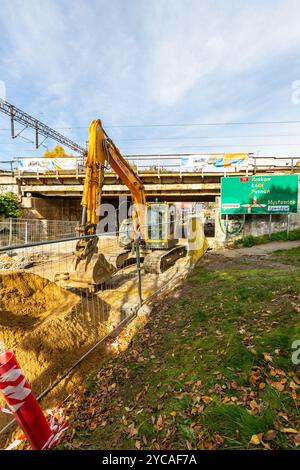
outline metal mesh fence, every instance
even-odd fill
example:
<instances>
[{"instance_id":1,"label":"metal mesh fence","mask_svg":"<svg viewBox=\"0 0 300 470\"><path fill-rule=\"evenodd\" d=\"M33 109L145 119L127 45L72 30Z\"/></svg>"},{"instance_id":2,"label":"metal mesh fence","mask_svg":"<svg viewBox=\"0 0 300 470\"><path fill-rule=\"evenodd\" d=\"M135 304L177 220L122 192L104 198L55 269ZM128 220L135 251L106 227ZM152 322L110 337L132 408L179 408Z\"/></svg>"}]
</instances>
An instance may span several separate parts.
<instances>
[{"instance_id":1,"label":"metal mesh fence","mask_svg":"<svg viewBox=\"0 0 300 470\"><path fill-rule=\"evenodd\" d=\"M45 219L41 220L31 219L23 219L7 218L0 222L0 246L5 246L9 245L22 244L51 240L68 237L76 235L76 228L78 225L78 221L49 220Z\"/></svg>"},{"instance_id":2,"label":"metal mesh fence","mask_svg":"<svg viewBox=\"0 0 300 470\"><path fill-rule=\"evenodd\" d=\"M64 274L74 271L74 252L78 239L74 237L25 246L12 247L0 250L0 340L2 347L13 350L36 396L42 395L86 354L98 343L136 312L140 303L139 293L144 300L151 298L157 292L162 289L178 275L182 276L187 268L187 258L182 258L163 273L157 274L141 272L141 284L139 280L136 257L133 253L124 267L117 269L96 291L77 288L72 288L72 284L64 283L64 275L59 282L55 282L58 278L57 273ZM98 253L104 253L106 258L112 263L114 258L120 251L115 233L98 235ZM4 431L11 418L5 414L0 414L0 434Z\"/></svg>"}]
</instances>

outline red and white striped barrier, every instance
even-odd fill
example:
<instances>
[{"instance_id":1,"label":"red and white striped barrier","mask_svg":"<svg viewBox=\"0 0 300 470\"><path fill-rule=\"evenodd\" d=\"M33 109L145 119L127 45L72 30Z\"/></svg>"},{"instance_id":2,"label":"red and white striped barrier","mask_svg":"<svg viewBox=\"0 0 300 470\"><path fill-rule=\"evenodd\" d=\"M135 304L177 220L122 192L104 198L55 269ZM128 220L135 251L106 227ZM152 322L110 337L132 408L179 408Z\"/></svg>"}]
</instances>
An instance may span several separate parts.
<instances>
[{"instance_id":1,"label":"red and white striped barrier","mask_svg":"<svg viewBox=\"0 0 300 470\"><path fill-rule=\"evenodd\" d=\"M25 377L12 351L7 351L0 355L0 389L10 409L27 438L33 450L41 450L49 447L49 444L53 439L54 430L52 430L43 413L27 382Z\"/></svg>"}]
</instances>

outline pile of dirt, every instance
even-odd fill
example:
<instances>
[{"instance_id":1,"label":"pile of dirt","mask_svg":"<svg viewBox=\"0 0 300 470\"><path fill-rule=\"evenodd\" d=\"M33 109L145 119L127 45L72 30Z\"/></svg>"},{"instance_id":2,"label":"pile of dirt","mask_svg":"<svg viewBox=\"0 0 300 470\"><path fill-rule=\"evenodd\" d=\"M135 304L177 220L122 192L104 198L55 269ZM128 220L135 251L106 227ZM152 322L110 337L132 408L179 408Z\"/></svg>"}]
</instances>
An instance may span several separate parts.
<instances>
[{"instance_id":1,"label":"pile of dirt","mask_svg":"<svg viewBox=\"0 0 300 470\"><path fill-rule=\"evenodd\" d=\"M27 269L38 263L45 262L49 257L43 254L26 254L26 257L22 254L14 254L14 256L6 254L0 255L0 271L14 271Z\"/></svg>"},{"instance_id":2,"label":"pile of dirt","mask_svg":"<svg viewBox=\"0 0 300 470\"><path fill-rule=\"evenodd\" d=\"M7 347L13 350L34 392L37 396L59 377L93 346L98 341L110 332L123 318L122 308L127 302L137 304L139 299L135 267L126 270L126 275L121 273L112 280L111 285L95 294L90 298L68 291L58 286L50 280L32 272L23 271L0 274L0 345L3 341ZM186 262L182 259L174 266L160 276L152 275L144 275L142 285L144 299L164 286L174 286L170 280L184 274L186 270ZM74 387L69 378L62 385L65 397ZM0 418L0 429L12 418L3 414ZM77 374L84 375L86 362ZM55 397L50 394L47 398L47 406ZM59 386L55 387L55 394L56 398ZM43 268L43 275L47 272Z\"/></svg>"},{"instance_id":3,"label":"pile of dirt","mask_svg":"<svg viewBox=\"0 0 300 470\"><path fill-rule=\"evenodd\" d=\"M7 349L13 350L33 390L37 395L74 363L98 340L110 331L113 323L117 323L119 313L111 310L111 306L101 299L95 297L89 299L65 290L50 281L35 274L27 272L0 274L0 345L2 341ZM11 419L7 415L0 415L0 429Z\"/></svg>"},{"instance_id":4,"label":"pile of dirt","mask_svg":"<svg viewBox=\"0 0 300 470\"><path fill-rule=\"evenodd\" d=\"M70 309L74 305L78 302L77 296L63 290L48 280L31 273L20 272L0 275L0 339L8 348L12 348L29 332L38 326L45 318L57 313L58 306Z\"/></svg>"}]
</instances>

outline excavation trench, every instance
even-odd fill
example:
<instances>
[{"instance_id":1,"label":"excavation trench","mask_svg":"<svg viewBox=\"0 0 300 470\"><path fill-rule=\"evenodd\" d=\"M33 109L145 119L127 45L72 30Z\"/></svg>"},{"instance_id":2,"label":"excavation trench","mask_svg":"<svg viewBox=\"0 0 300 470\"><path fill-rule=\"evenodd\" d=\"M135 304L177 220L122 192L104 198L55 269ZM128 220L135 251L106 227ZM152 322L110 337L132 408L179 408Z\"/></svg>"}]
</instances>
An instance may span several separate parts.
<instances>
[{"instance_id":1,"label":"excavation trench","mask_svg":"<svg viewBox=\"0 0 300 470\"><path fill-rule=\"evenodd\" d=\"M99 292L90 299L84 296L67 291L59 287L48 278L40 276L36 273L22 271L0 274L0 341L9 349L13 350L34 392L37 396L59 377L69 368L97 342L111 331L122 319L122 307L127 303L136 304L138 300L138 292L135 271L133 266L113 278L110 286L104 290ZM174 267L159 276L150 274L143 276L143 298L145 299L164 286L172 277L185 270L185 260L179 260ZM72 379L65 381L60 391L56 388L43 402L43 407L51 406L73 389L89 369L88 358L80 368L80 374L72 374ZM0 430L12 419L8 415L0 413ZM94 365L98 355L94 354L90 359ZM102 348L100 356L106 353ZM2 396L0 402L3 406Z\"/></svg>"},{"instance_id":2,"label":"excavation trench","mask_svg":"<svg viewBox=\"0 0 300 470\"><path fill-rule=\"evenodd\" d=\"M91 299L66 291L50 281L35 274L22 272L0 275L0 340L6 348L13 350L35 393L38 394L67 369L101 337L107 333L111 327L111 323L118 320L111 310L111 306L99 297L95 297ZM11 419L8 415L0 414L0 429Z\"/></svg>"}]
</instances>

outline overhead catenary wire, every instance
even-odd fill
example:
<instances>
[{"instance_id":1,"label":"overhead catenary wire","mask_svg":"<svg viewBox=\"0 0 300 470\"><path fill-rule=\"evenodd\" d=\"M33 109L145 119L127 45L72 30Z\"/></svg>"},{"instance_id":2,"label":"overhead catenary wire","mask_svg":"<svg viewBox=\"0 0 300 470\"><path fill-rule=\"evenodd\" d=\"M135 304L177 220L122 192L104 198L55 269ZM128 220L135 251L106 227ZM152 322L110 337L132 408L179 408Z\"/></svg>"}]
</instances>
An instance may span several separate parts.
<instances>
[{"instance_id":1,"label":"overhead catenary wire","mask_svg":"<svg viewBox=\"0 0 300 470\"><path fill-rule=\"evenodd\" d=\"M125 128L141 128L164 127L180 127L215 126L234 126L255 125L259 125L296 124L300 124L300 120L281 120L277 121L247 121L225 122L210 122L188 123L162 123L140 124L131 124L109 125L104 126L106 129ZM67 130L84 129L88 129L88 126L69 126L67 127L55 127L54 130ZM8 131L11 129L4 128L0 128L0 130Z\"/></svg>"}]
</instances>

